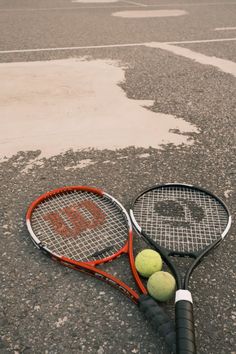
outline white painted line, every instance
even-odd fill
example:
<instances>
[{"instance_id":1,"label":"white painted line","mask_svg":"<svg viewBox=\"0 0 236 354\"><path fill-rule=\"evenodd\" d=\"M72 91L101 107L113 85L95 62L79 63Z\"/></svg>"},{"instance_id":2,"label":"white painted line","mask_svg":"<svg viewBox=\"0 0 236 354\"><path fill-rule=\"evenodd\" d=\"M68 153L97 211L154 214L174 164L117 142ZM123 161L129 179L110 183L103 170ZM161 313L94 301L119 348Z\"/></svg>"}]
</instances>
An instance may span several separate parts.
<instances>
[{"instance_id":1,"label":"white painted line","mask_svg":"<svg viewBox=\"0 0 236 354\"><path fill-rule=\"evenodd\" d=\"M166 44L191 44L204 43L217 42L234 41L236 40L236 37L231 37L233 38L227 38L211 39L201 40L185 41L180 41L166 42Z\"/></svg>"},{"instance_id":2,"label":"white painted line","mask_svg":"<svg viewBox=\"0 0 236 354\"><path fill-rule=\"evenodd\" d=\"M45 8L25 8L19 9L21 8L15 9L10 9L4 8L6 9L0 9L0 12L22 12L41 11L60 11L71 10L76 11L74 10L89 9L101 9L120 8L125 8L136 7L137 5L113 5L108 6L104 5L96 5L94 6L87 6L69 7L63 7Z\"/></svg>"},{"instance_id":3,"label":"white painted line","mask_svg":"<svg viewBox=\"0 0 236 354\"><path fill-rule=\"evenodd\" d=\"M112 16L126 18L146 18L165 17L173 17L182 16L188 14L185 10L172 10L174 9L163 10L157 9L159 10L143 10L137 9L139 10L135 10L121 11L112 13Z\"/></svg>"},{"instance_id":4,"label":"white painted line","mask_svg":"<svg viewBox=\"0 0 236 354\"><path fill-rule=\"evenodd\" d=\"M132 6L144 6L144 5L138 3L128 2L126 3L130 3L130 5L114 5L106 6L102 5L88 6L68 7L38 8L4 8L0 9L0 12L13 12L42 11L54 11L52 10L61 11L70 10L91 9L99 9L106 8L106 9L115 8L132 7L131 3L136 4ZM180 6L185 7L185 6L189 7L196 6L219 6L232 5L236 5L236 2L216 2L214 3L179 3L157 4L153 4L145 5L145 8L146 7L173 7Z\"/></svg>"},{"instance_id":5,"label":"white painted line","mask_svg":"<svg viewBox=\"0 0 236 354\"><path fill-rule=\"evenodd\" d=\"M154 5L150 4L147 6L191 6L210 6L227 5L236 5L236 3L234 2L211 2L209 3L176 3L160 4L157 5L153 4Z\"/></svg>"},{"instance_id":6,"label":"white painted line","mask_svg":"<svg viewBox=\"0 0 236 354\"><path fill-rule=\"evenodd\" d=\"M120 1L118 0L72 0L73 3L88 3L86 4L91 3L114 3Z\"/></svg>"},{"instance_id":7,"label":"white painted line","mask_svg":"<svg viewBox=\"0 0 236 354\"><path fill-rule=\"evenodd\" d=\"M142 46L146 46L150 43L145 42L141 42L143 43L134 43L118 44L104 45L86 46L68 47L46 48L25 49L5 50L0 51L0 54L23 53L36 52L57 51L69 51L73 50L92 49L101 49L110 48L129 47ZM219 42L236 41L236 37L232 38L228 38L212 39L202 40L184 41L162 42L156 42L154 43L161 44L168 44L172 45L179 44L187 44L202 43Z\"/></svg>"},{"instance_id":8,"label":"white painted line","mask_svg":"<svg viewBox=\"0 0 236 354\"><path fill-rule=\"evenodd\" d=\"M132 1L124 1L126 0L122 1L125 3L134 5L143 7L147 7L149 5L139 3Z\"/></svg>"},{"instance_id":9,"label":"white painted line","mask_svg":"<svg viewBox=\"0 0 236 354\"><path fill-rule=\"evenodd\" d=\"M160 43L155 42L147 44L147 47L156 48L162 49L170 52L176 55L182 56L186 58L190 59L198 63L206 65L210 65L215 67L222 71L222 72L230 74L236 77L236 63L232 61L219 58L218 58L214 56L209 56L202 54L198 52L195 52L187 48L181 47L175 46L177 45L172 45L165 43Z\"/></svg>"},{"instance_id":10,"label":"white painted line","mask_svg":"<svg viewBox=\"0 0 236 354\"><path fill-rule=\"evenodd\" d=\"M108 45L88 46L68 47L48 48L29 49L15 50L0 51L0 54L19 53L35 52L54 51L80 50L85 49L100 49L111 48L124 47L139 46L143 46L146 44L144 43L136 43L132 44L120 44Z\"/></svg>"},{"instance_id":11,"label":"white painted line","mask_svg":"<svg viewBox=\"0 0 236 354\"><path fill-rule=\"evenodd\" d=\"M222 27L220 28L216 28L213 30L218 31L233 30L236 30L236 27Z\"/></svg>"}]
</instances>

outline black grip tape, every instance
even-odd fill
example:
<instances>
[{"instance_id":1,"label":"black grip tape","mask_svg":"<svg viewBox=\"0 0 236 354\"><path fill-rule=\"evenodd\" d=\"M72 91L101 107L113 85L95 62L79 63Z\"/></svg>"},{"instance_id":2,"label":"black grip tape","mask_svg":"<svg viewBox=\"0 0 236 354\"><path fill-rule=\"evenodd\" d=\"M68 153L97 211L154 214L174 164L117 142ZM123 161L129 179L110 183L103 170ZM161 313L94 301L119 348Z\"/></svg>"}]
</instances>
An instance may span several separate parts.
<instances>
[{"instance_id":1,"label":"black grip tape","mask_svg":"<svg viewBox=\"0 0 236 354\"><path fill-rule=\"evenodd\" d=\"M193 311L193 306L191 302L186 300L180 300L176 302L175 308L176 324L177 346L177 354L195 354L197 353L196 349L195 338L194 324Z\"/></svg>"},{"instance_id":2,"label":"black grip tape","mask_svg":"<svg viewBox=\"0 0 236 354\"><path fill-rule=\"evenodd\" d=\"M153 327L164 339L169 348L171 353L176 354L176 335L174 322L170 320L168 316L165 312L158 304L153 298L148 295L141 295L138 303L140 310L144 315L146 319L150 322Z\"/></svg>"}]
</instances>

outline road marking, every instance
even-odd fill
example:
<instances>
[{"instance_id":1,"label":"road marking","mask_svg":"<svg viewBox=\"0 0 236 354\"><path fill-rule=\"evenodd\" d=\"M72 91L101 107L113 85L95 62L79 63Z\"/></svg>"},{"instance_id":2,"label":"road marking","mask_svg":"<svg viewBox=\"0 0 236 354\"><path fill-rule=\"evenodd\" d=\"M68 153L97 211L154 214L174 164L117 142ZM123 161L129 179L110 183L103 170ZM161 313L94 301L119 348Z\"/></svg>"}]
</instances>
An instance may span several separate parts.
<instances>
[{"instance_id":1,"label":"road marking","mask_svg":"<svg viewBox=\"0 0 236 354\"><path fill-rule=\"evenodd\" d=\"M174 3L160 4L154 5L156 4L150 4L147 6L191 6L210 6L227 5L236 5L236 3L234 2L214 2L206 3L208 2L203 3L199 2L201 3Z\"/></svg>"},{"instance_id":2,"label":"road marking","mask_svg":"<svg viewBox=\"0 0 236 354\"><path fill-rule=\"evenodd\" d=\"M73 3L112 3L117 2L120 0L72 0Z\"/></svg>"},{"instance_id":3,"label":"road marking","mask_svg":"<svg viewBox=\"0 0 236 354\"><path fill-rule=\"evenodd\" d=\"M219 42L232 41L236 41L236 37L231 37L233 38L222 38L212 39L200 40L184 41L180 41L166 42L166 44L193 44L202 43Z\"/></svg>"},{"instance_id":4,"label":"road marking","mask_svg":"<svg viewBox=\"0 0 236 354\"><path fill-rule=\"evenodd\" d=\"M102 45L88 46L68 47L47 48L42 48L28 49L16 50L12 50L0 51L0 54L19 53L37 52L52 51L62 51L73 50L92 49L98 49L113 48L126 47L139 46L143 46L146 44L144 43L134 43L132 44L122 44Z\"/></svg>"},{"instance_id":5,"label":"road marking","mask_svg":"<svg viewBox=\"0 0 236 354\"><path fill-rule=\"evenodd\" d=\"M215 28L215 31L219 31L232 30L236 30L236 27L222 27L220 28Z\"/></svg>"},{"instance_id":6,"label":"road marking","mask_svg":"<svg viewBox=\"0 0 236 354\"><path fill-rule=\"evenodd\" d=\"M0 54L25 53L34 52L59 51L70 51L74 50L91 49L100 49L113 48L126 47L145 46L149 44L148 42L143 42L139 43L135 43L113 44L105 45L83 46L63 47L59 47L51 48L53 47L45 48L24 49L4 50L0 51ZM154 43L167 44L173 45L178 44L189 44L202 43L219 42L236 41L236 37L231 38L210 39L202 40L183 41L161 42L156 42Z\"/></svg>"},{"instance_id":7,"label":"road marking","mask_svg":"<svg viewBox=\"0 0 236 354\"><path fill-rule=\"evenodd\" d=\"M118 17L129 18L146 18L165 17L171 17L182 16L188 14L185 10L128 10L130 11L126 11L116 12L112 13L112 16Z\"/></svg>"},{"instance_id":8,"label":"road marking","mask_svg":"<svg viewBox=\"0 0 236 354\"><path fill-rule=\"evenodd\" d=\"M149 5L139 3L132 1L127 1L123 0L125 1L121 1L125 3L134 5L143 7L147 7Z\"/></svg>"},{"instance_id":9,"label":"road marking","mask_svg":"<svg viewBox=\"0 0 236 354\"><path fill-rule=\"evenodd\" d=\"M116 8L120 8L131 7L139 5L140 6L145 6L142 4L136 3L132 6L130 1L130 5L119 5L101 6L103 5L95 6L88 6L68 7L38 8L6 8L0 9L0 12L15 12L38 11L48 11L52 10L61 11L70 10L91 9L100 9L107 8L105 9ZM236 5L236 2L217 2L213 3L178 3L158 4L154 4L144 5L147 7L168 7L185 6L189 7L196 6L217 6L232 5Z\"/></svg>"},{"instance_id":10,"label":"road marking","mask_svg":"<svg viewBox=\"0 0 236 354\"><path fill-rule=\"evenodd\" d=\"M147 47L157 48L165 50L170 52L176 55L182 56L186 58L190 59L201 64L214 66L215 67L221 70L222 72L230 74L236 77L236 63L232 61L215 57L216 56L209 56L199 53L200 52L195 52L187 48L181 47L179 47L175 45L169 45L171 44L153 42L153 43L146 44Z\"/></svg>"}]
</instances>

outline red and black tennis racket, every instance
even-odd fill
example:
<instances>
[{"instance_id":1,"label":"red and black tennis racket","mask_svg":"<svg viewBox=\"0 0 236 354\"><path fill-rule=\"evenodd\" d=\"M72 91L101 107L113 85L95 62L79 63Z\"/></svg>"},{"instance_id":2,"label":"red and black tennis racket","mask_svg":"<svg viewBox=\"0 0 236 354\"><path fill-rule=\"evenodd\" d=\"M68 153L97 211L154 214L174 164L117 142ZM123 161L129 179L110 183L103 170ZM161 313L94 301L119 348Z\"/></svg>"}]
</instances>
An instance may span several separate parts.
<instances>
[{"instance_id":1,"label":"red and black tennis racket","mask_svg":"<svg viewBox=\"0 0 236 354\"><path fill-rule=\"evenodd\" d=\"M230 229L231 223L231 218L227 207L220 199L211 193L203 189L188 185L176 184L165 184L167 185L154 186L145 190L138 195L133 202L130 212L132 222L137 232L155 249L161 254L165 262L170 268L176 280L177 288L175 302L177 349L177 354L196 354L194 327L192 297L188 287L190 277L194 269L204 257L224 239ZM170 256L185 256L193 258L193 262L185 270L185 276L181 277L180 273Z\"/></svg>"},{"instance_id":2,"label":"red and black tennis racket","mask_svg":"<svg viewBox=\"0 0 236 354\"><path fill-rule=\"evenodd\" d=\"M27 227L33 241L36 246L53 259L68 267L87 273L107 282L120 290L139 306L140 310L164 338L171 351L175 353L175 327L163 310L154 299L150 297L135 268L134 261L132 225L128 214L124 207L114 198L98 189L84 186L72 186L58 189L45 193L33 202L28 209L26 217ZM123 254L127 254L132 274L136 284L140 291L141 295L119 279L103 270L97 266L114 260Z\"/></svg>"}]
</instances>

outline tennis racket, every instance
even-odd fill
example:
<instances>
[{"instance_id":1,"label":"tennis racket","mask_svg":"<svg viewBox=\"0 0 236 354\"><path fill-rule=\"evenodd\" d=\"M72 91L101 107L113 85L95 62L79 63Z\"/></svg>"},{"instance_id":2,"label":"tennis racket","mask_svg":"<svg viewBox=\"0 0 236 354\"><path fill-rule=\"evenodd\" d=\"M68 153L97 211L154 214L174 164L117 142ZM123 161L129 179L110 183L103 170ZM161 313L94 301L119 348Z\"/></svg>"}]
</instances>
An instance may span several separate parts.
<instances>
[{"instance_id":1,"label":"tennis racket","mask_svg":"<svg viewBox=\"0 0 236 354\"><path fill-rule=\"evenodd\" d=\"M101 190L95 188L83 186L73 186L53 190L44 194L38 198L29 206L26 217L27 228L35 245L48 256L66 266L96 277L119 289L135 303L139 305L139 309L164 338L171 352L175 353L175 326L155 300L148 295L145 287L135 268L134 262L133 243L132 225L128 214L124 207L114 198ZM103 264L114 260L123 254L128 255L131 272L140 293L129 287L126 283L98 267Z\"/></svg>"},{"instance_id":2,"label":"tennis racket","mask_svg":"<svg viewBox=\"0 0 236 354\"><path fill-rule=\"evenodd\" d=\"M206 190L189 185L175 184L168 184L151 187L145 190L138 195L133 202L130 212L132 222L138 234L142 236L154 249L158 251L175 276L177 288L175 300L175 316L176 328L177 350L177 354L192 354L196 353L193 312L192 297L188 287L190 277L194 269L204 257L224 239L230 229L231 223L231 217L225 204L217 197ZM172 256L185 256L193 258L193 262L185 270L185 275L181 276L179 270L173 262Z\"/></svg>"}]
</instances>

